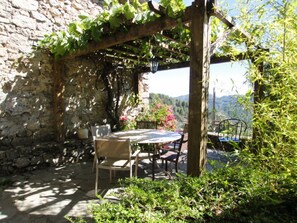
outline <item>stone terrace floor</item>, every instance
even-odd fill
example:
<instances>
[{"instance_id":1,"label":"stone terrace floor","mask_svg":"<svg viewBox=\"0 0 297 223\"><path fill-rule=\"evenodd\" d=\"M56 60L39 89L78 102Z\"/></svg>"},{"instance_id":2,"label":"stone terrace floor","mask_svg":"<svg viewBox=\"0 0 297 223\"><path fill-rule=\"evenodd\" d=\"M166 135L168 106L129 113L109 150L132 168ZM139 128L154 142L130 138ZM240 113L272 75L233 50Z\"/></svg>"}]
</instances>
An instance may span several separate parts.
<instances>
[{"instance_id":1,"label":"stone terrace floor","mask_svg":"<svg viewBox=\"0 0 297 223\"><path fill-rule=\"evenodd\" d=\"M58 223L69 222L64 216L77 216L90 217L89 206L93 203L100 202L95 196L94 191L95 173L92 172L92 160L89 161L71 164L60 167L51 167L47 169L37 170L25 174L17 175L11 177L12 185L3 190L0 186L1 197L0 204L0 222L5 223L14 223L18 222L27 223ZM118 171L116 177L111 184L109 181L108 171L100 170L101 177L99 180L99 192L101 196L106 196L107 192L116 187L116 178L128 176L127 172ZM208 150L207 156L209 161L214 160L222 161L224 163L230 159L229 154L221 151L212 150ZM141 162L138 175L143 178L151 178L151 164L145 160ZM156 173L156 179L169 178L165 174L162 164L159 164ZM179 163L180 172L186 172L186 163ZM208 161L207 168L209 170L213 169Z\"/></svg>"}]
</instances>

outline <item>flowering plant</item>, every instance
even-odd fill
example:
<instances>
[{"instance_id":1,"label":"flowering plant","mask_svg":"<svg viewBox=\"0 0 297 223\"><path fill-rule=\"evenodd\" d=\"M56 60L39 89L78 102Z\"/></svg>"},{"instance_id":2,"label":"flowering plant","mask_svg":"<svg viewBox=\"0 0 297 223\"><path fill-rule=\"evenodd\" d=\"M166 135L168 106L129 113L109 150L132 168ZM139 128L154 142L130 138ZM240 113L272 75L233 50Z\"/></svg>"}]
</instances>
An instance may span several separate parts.
<instances>
[{"instance_id":1,"label":"flowering plant","mask_svg":"<svg viewBox=\"0 0 297 223\"><path fill-rule=\"evenodd\" d=\"M128 120L128 116L121 116L120 119L121 122L124 122Z\"/></svg>"},{"instance_id":2,"label":"flowering plant","mask_svg":"<svg viewBox=\"0 0 297 223\"><path fill-rule=\"evenodd\" d=\"M155 102L153 102L150 107L143 112L138 115L137 120L139 120L156 121L159 129L170 130L175 131L176 129L176 120L172 110L171 107L159 101Z\"/></svg>"},{"instance_id":3,"label":"flowering plant","mask_svg":"<svg viewBox=\"0 0 297 223\"><path fill-rule=\"evenodd\" d=\"M121 116L119 120L120 126L120 130L124 130L133 129L135 125L135 124L132 118L127 116L128 115L125 115Z\"/></svg>"}]
</instances>

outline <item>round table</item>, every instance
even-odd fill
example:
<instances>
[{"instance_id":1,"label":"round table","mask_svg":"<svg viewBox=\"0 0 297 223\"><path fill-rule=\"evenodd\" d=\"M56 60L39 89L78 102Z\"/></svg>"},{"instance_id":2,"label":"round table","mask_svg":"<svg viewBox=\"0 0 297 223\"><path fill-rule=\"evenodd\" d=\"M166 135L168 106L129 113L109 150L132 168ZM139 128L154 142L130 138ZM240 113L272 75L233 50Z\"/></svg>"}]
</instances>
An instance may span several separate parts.
<instances>
[{"instance_id":1,"label":"round table","mask_svg":"<svg viewBox=\"0 0 297 223\"><path fill-rule=\"evenodd\" d=\"M108 137L114 138L127 139L129 138L131 142L135 143L144 144L161 144L179 140L181 137L180 133L170 131L153 129L136 129L134 130L130 130L115 132L111 133Z\"/></svg>"},{"instance_id":2,"label":"round table","mask_svg":"<svg viewBox=\"0 0 297 223\"><path fill-rule=\"evenodd\" d=\"M157 145L161 144L168 143L181 139L181 134L177 132L163 130L153 129L136 129L134 130L128 130L116 132L114 132L107 136L108 138L112 138L127 139L129 138L132 143L145 144L155 144L154 147L155 147L152 165L152 178L154 181L155 170L154 170L156 155L157 157Z\"/></svg>"}]
</instances>

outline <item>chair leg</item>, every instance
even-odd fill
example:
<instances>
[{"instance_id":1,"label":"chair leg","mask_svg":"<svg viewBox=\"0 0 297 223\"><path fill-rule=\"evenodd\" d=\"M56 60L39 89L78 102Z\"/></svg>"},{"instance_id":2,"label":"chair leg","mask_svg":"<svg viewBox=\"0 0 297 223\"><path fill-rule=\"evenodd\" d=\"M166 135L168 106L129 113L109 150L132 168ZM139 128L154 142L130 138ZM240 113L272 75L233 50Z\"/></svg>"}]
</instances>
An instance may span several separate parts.
<instances>
[{"instance_id":1,"label":"chair leg","mask_svg":"<svg viewBox=\"0 0 297 223\"><path fill-rule=\"evenodd\" d=\"M112 170L110 168L109 172L110 180L110 184L112 181Z\"/></svg>"},{"instance_id":2,"label":"chair leg","mask_svg":"<svg viewBox=\"0 0 297 223\"><path fill-rule=\"evenodd\" d=\"M167 173L168 169L168 163L166 159L165 161L165 170Z\"/></svg>"},{"instance_id":3,"label":"chair leg","mask_svg":"<svg viewBox=\"0 0 297 223\"><path fill-rule=\"evenodd\" d=\"M177 174L178 172L178 162L176 160L175 165L175 170Z\"/></svg>"},{"instance_id":4,"label":"chair leg","mask_svg":"<svg viewBox=\"0 0 297 223\"><path fill-rule=\"evenodd\" d=\"M138 158L136 158L135 167L135 176L137 179L138 171Z\"/></svg>"},{"instance_id":5,"label":"chair leg","mask_svg":"<svg viewBox=\"0 0 297 223\"><path fill-rule=\"evenodd\" d=\"M95 154L94 156L93 163L92 172L94 172L96 165L96 159L97 161L96 156Z\"/></svg>"},{"instance_id":6,"label":"chair leg","mask_svg":"<svg viewBox=\"0 0 297 223\"><path fill-rule=\"evenodd\" d=\"M98 184L99 170L97 166L96 169L96 174L95 187L95 195L97 195L98 189Z\"/></svg>"},{"instance_id":7,"label":"chair leg","mask_svg":"<svg viewBox=\"0 0 297 223\"><path fill-rule=\"evenodd\" d=\"M152 180L156 179L155 178L155 158L156 160L155 155L153 155L152 160Z\"/></svg>"}]
</instances>

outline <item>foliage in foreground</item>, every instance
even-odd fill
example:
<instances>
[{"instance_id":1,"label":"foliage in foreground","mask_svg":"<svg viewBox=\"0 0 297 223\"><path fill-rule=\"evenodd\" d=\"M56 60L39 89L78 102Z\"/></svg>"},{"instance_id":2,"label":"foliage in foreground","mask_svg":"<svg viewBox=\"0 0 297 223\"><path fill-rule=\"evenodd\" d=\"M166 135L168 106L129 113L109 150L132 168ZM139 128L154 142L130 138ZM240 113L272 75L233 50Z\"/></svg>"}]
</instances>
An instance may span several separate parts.
<instances>
[{"instance_id":1,"label":"foliage in foreground","mask_svg":"<svg viewBox=\"0 0 297 223\"><path fill-rule=\"evenodd\" d=\"M122 181L121 184L125 189L124 193L114 195L119 196L120 200L118 203L106 202L92 206L93 217L96 222L203 222L296 222L297 216L297 176L290 176L286 173L273 174L248 167L237 166L233 167L222 168L212 173L207 173L199 178L194 178L181 175L175 180L170 181L166 180L157 181L153 181L146 179L127 179ZM79 222L85 222L81 218Z\"/></svg>"}]
</instances>

